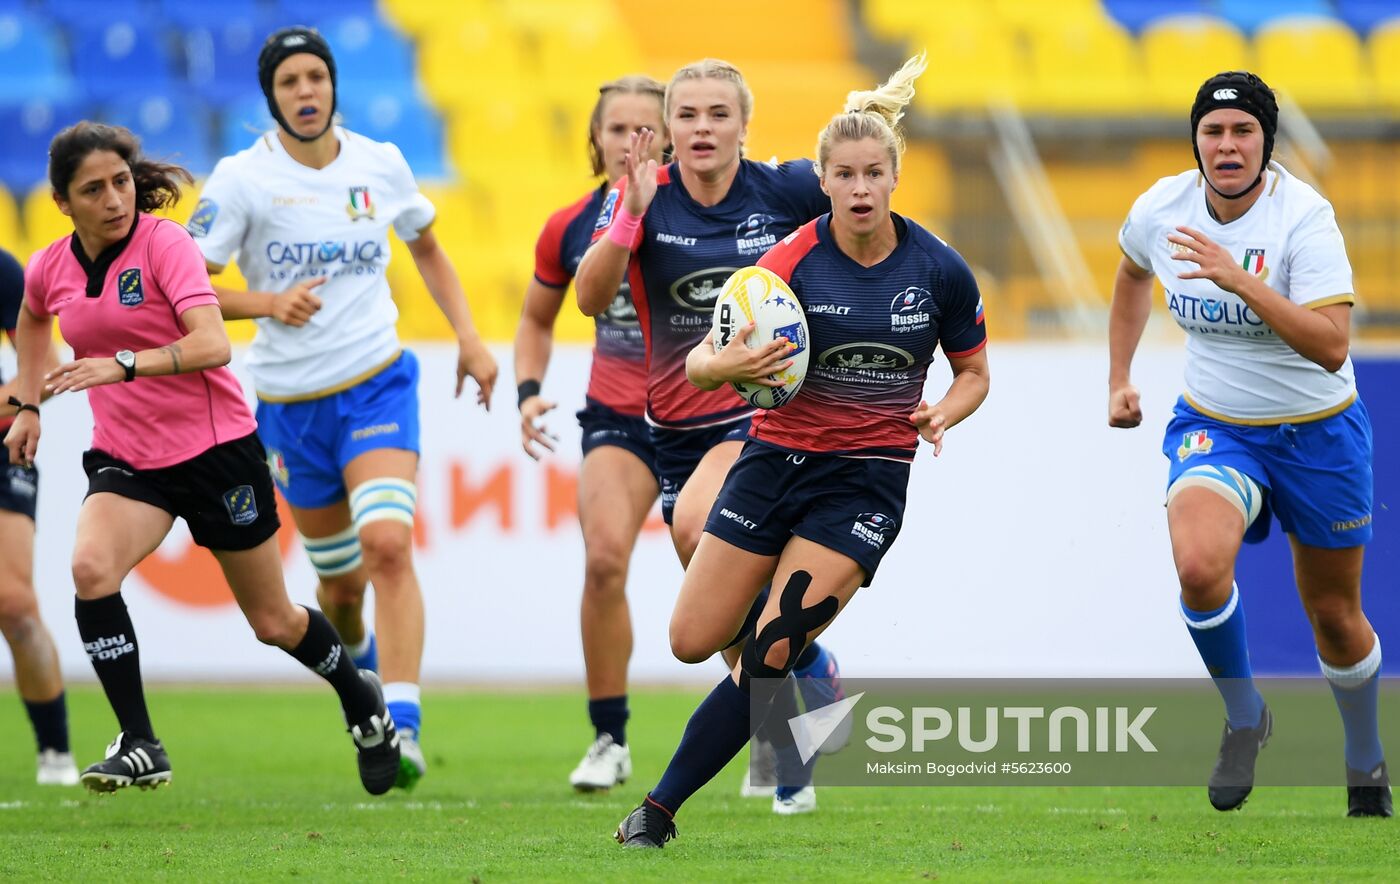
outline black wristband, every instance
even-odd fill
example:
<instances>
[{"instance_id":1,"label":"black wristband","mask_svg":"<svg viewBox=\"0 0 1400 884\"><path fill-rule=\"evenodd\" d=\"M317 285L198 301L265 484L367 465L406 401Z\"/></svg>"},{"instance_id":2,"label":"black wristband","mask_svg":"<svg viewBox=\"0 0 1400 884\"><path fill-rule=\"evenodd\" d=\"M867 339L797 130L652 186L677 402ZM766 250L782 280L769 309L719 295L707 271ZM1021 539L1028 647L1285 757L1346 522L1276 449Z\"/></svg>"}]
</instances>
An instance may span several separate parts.
<instances>
[{"instance_id":1,"label":"black wristband","mask_svg":"<svg viewBox=\"0 0 1400 884\"><path fill-rule=\"evenodd\" d=\"M518 409L529 398L540 395L541 389L541 383L537 380L530 379L520 382L517 387L518 397Z\"/></svg>"},{"instance_id":2,"label":"black wristband","mask_svg":"<svg viewBox=\"0 0 1400 884\"><path fill-rule=\"evenodd\" d=\"M27 410L39 415L39 408L37 405L24 403L14 396L8 397L8 404L17 408L17 414Z\"/></svg>"}]
</instances>

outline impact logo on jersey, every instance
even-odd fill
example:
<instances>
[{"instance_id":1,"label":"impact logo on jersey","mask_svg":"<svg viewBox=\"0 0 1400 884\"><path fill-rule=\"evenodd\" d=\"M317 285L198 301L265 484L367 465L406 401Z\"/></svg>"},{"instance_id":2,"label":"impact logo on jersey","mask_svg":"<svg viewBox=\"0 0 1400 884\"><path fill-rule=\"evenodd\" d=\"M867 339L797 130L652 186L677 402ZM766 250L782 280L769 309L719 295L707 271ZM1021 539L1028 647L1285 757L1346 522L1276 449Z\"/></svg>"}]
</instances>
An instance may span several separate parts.
<instances>
[{"instance_id":1,"label":"impact logo on jersey","mask_svg":"<svg viewBox=\"0 0 1400 884\"><path fill-rule=\"evenodd\" d=\"M931 319L931 314L927 308L932 296L926 289L916 286L910 286L895 296L891 303L891 332L904 333L928 329Z\"/></svg>"},{"instance_id":2,"label":"impact logo on jersey","mask_svg":"<svg viewBox=\"0 0 1400 884\"><path fill-rule=\"evenodd\" d=\"M187 230L192 237L198 238L207 236L217 217L219 210L218 204L208 198L203 198L198 203L186 226Z\"/></svg>"},{"instance_id":3,"label":"impact logo on jersey","mask_svg":"<svg viewBox=\"0 0 1400 884\"><path fill-rule=\"evenodd\" d=\"M601 231L609 227L613 220L620 197L620 191L613 189L608 192L594 227L595 232Z\"/></svg>"},{"instance_id":4,"label":"impact logo on jersey","mask_svg":"<svg viewBox=\"0 0 1400 884\"><path fill-rule=\"evenodd\" d=\"M224 503L233 524L240 526L246 526L255 522L258 517L258 513L254 491L251 485L241 485L225 492L222 497Z\"/></svg>"},{"instance_id":5,"label":"impact logo on jersey","mask_svg":"<svg viewBox=\"0 0 1400 884\"><path fill-rule=\"evenodd\" d=\"M367 186L349 187L349 200L347 206L347 213L353 222L363 218L374 219L376 210Z\"/></svg>"},{"instance_id":6,"label":"impact logo on jersey","mask_svg":"<svg viewBox=\"0 0 1400 884\"><path fill-rule=\"evenodd\" d=\"M767 232L767 226L776 220L772 215L765 213L753 213L735 227L736 244L739 254L745 256L760 255L777 243L777 237Z\"/></svg>"},{"instance_id":7,"label":"impact logo on jersey","mask_svg":"<svg viewBox=\"0 0 1400 884\"><path fill-rule=\"evenodd\" d=\"M144 302L144 293L140 268L130 268L122 271L118 278L118 292L119 302L122 306L131 307L138 306Z\"/></svg>"},{"instance_id":8,"label":"impact logo on jersey","mask_svg":"<svg viewBox=\"0 0 1400 884\"><path fill-rule=\"evenodd\" d=\"M873 512L859 514L853 524L851 534L860 538L870 545L878 548L883 546L890 532L896 529L897 523L895 519L882 513Z\"/></svg>"},{"instance_id":9,"label":"impact logo on jersey","mask_svg":"<svg viewBox=\"0 0 1400 884\"><path fill-rule=\"evenodd\" d=\"M1183 434L1183 441L1177 452L1178 459L1183 462L1190 456L1196 454L1205 454L1210 452L1213 446L1213 441L1208 435L1208 430L1197 430Z\"/></svg>"}]
</instances>

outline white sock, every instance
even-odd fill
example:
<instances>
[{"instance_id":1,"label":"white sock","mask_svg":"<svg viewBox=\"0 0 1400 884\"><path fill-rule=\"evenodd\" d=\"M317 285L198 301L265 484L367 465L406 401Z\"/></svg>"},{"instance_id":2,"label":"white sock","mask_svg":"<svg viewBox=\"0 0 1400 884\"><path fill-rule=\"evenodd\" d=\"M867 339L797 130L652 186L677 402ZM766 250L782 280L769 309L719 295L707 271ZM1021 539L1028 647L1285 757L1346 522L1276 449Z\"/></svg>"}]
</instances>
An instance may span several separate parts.
<instances>
[{"instance_id":1,"label":"white sock","mask_svg":"<svg viewBox=\"0 0 1400 884\"><path fill-rule=\"evenodd\" d=\"M405 702L417 706L421 706L421 689L418 684L406 682L390 682L383 685L383 692L386 703Z\"/></svg>"},{"instance_id":2,"label":"white sock","mask_svg":"<svg viewBox=\"0 0 1400 884\"><path fill-rule=\"evenodd\" d=\"M373 633L366 629L364 636L360 642L353 645L347 645L347 648L352 658L359 658L368 652L373 638Z\"/></svg>"}]
</instances>

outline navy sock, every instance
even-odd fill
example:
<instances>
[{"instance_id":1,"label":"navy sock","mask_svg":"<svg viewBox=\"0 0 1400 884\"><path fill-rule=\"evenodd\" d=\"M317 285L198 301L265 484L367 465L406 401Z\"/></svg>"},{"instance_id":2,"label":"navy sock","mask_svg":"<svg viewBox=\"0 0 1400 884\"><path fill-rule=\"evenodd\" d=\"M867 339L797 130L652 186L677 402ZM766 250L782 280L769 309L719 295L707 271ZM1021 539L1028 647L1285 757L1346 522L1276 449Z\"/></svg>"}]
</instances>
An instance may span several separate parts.
<instances>
[{"instance_id":1,"label":"navy sock","mask_svg":"<svg viewBox=\"0 0 1400 884\"><path fill-rule=\"evenodd\" d=\"M763 728L774 746L776 755L777 793L779 798L788 797L811 784L812 770L817 756L813 756L809 764L803 762L788 722L798 715L796 678L788 678L775 693L770 712L764 721Z\"/></svg>"},{"instance_id":2,"label":"navy sock","mask_svg":"<svg viewBox=\"0 0 1400 884\"><path fill-rule=\"evenodd\" d=\"M614 743L620 746L626 745L626 723L630 715L627 703L627 695L623 695L595 700L590 699L588 703L588 711L591 723L599 737L606 733L611 736Z\"/></svg>"},{"instance_id":3,"label":"navy sock","mask_svg":"<svg viewBox=\"0 0 1400 884\"><path fill-rule=\"evenodd\" d=\"M1378 703L1381 656L1380 642L1377 635L1372 651L1359 662L1347 667L1334 666L1318 658L1322 671L1329 681L1341 715L1345 734L1345 758L1348 769L1369 774L1384 758L1378 727Z\"/></svg>"},{"instance_id":4,"label":"navy sock","mask_svg":"<svg viewBox=\"0 0 1400 884\"><path fill-rule=\"evenodd\" d=\"M1202 612L1192 610L1181 604L1182 613L1201 658L1224 700L1229 724L1233 728L1258 726L1263 708L1263 700L1254 685L1247 647L1244 615L1237 586L1232 586L1231 596L1225 605L1215 610Z\"/></svg>"},{"instance_id":5,"label":"navy sock","mask_svg":"<svg viewBox=\"0 0 1400 884\"><path fill-rule=\"evenodd\" d=\"M798 658L793 668L794 674L798 677L809 677L813 674L807 671L821 658L823 651L819 644L813 640Z\"/></svg>"},{"instance_id":6,"label":"navy sock","mask_svg":"<svg viewBox=\"0 0 1400 884\"><path fill-rule=\"evenodd\" d=\"M648 795L651 800L674 816L684 802L716 775L739 753L750 737L750 697L727 674L697 708L688 722L678 747L659 782Z\"/></svg>"},{"instance_id":7,"label":"navy sock","mask_svg":"<svg viewBox=\"0 0 1400 884\"><path fill-rule=\"evenodd\" d=\"M122 730L133 736L156 741L145 700L139 665L139 650L133 626L121 592L106 597L89 600L75 597L75 612L79 634L112 709Z\"/></svg>"},{"instance_id":8,"label":"navy sock","mask_svg":"<svg viewBox=\"0 0 1400 884\"><path fill-rule=\"evenodd\" d=\"M337 692L348 723L352 725L362 722L378 711L377 699L373 690L361 677L330 621L318 609L306 608L308 615L308 626L305 635L296 647L287 651L293 658L325 679Z\"/></svg>"},{"instance_id":9,"label":"navy sock","mask_svg":"<svg viewBox=\"0 0 1400 884\"><path fill-rule=\"evenodd\" d=\"M34 730L39 751L51 749L64 754L69 751L69 742L66 711L65 694L61 692L55 699L48 701L23 701Z\"/></svg>"}]
</instances>

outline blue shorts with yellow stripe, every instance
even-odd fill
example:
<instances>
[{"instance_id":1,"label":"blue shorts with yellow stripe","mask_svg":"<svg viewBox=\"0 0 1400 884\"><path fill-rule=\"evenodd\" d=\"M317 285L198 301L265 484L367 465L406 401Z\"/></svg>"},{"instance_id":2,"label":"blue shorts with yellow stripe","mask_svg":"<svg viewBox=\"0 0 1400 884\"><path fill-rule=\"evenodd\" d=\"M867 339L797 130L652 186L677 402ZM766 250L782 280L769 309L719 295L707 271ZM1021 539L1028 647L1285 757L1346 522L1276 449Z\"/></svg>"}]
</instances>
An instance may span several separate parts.
<instances>
[{"instance_id":1,"label":"blue shorts with yellow stripe","mask_svg":"<svg viewBox=\"0 0 1400 884\"><path fill-rule=\"evenodd\" d=\"M389 448L420 452L418 397L419 364L412 352L404 351L383 370L345 390L309 400L290 402L257 402L258 433L268 451L268 459L279 490L291 505L301 508L320 508L344 499L347 494L343 476L346 464L367 451Z\"/></svg>"},{"instance_id":2,"label":"blue shorts with yellow stripe","mask_svg":"<svg viewBox=\"0 0 1400 884\"><path fill-rule=\"evenodd\" d=\"M1168 488L1186 471L1198 465L1231 467L1253 479L1265 491L1262 512L1246 532L1244 540L1254 544L1267 538L1271 511L1284 531L1307 545L1328 548L1348 548L1368 543L1372 536L1373 479L1372 468L1372 430L1369 416L1359 397L1339 413L1314 421L1255 426L1228 422L1204 415L1182 397L1178 400L1161 449L1170 462Z\"/></svg>"}]
</instances>

